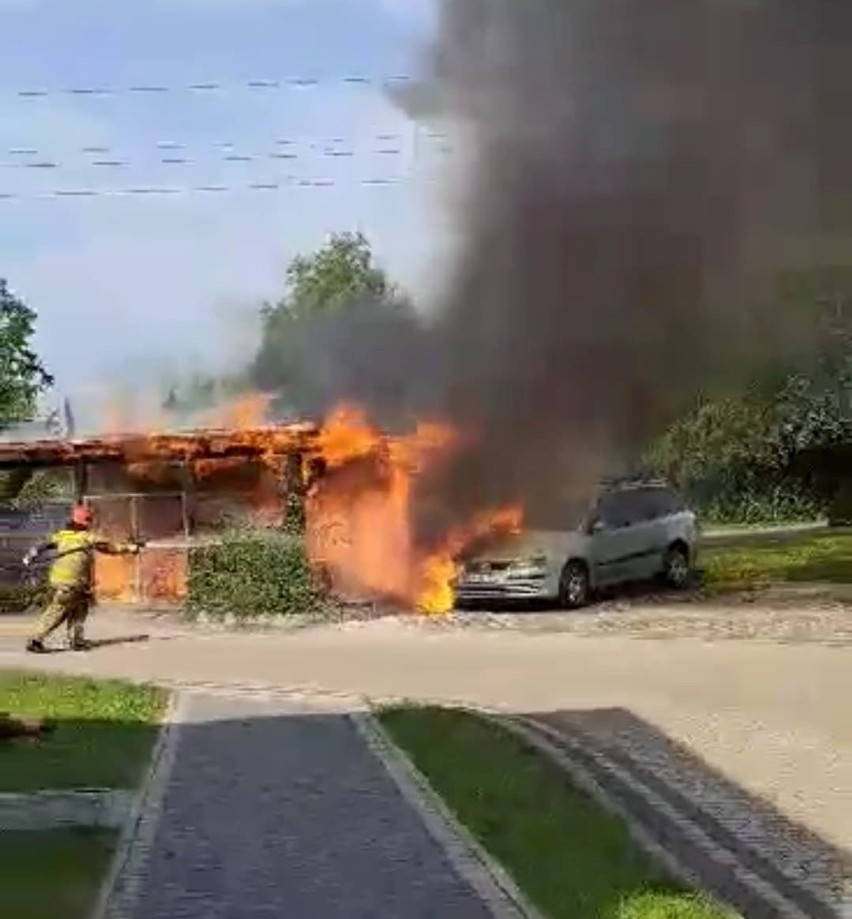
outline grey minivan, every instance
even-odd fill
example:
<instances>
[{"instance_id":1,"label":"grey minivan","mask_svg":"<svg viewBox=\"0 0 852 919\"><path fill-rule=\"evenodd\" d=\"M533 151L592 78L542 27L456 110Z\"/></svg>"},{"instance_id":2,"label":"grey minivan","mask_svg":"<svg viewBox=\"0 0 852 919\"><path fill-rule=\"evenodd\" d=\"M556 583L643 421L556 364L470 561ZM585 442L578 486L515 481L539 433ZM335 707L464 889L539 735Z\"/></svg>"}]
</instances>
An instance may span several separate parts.
<instances>
[{"instance_id":1,"label":"grey minivan","mask_svg":"<svg viewBox=\"0 0 852 919\"><path fill-rule=\"evenodd\" d=\"M662 577L671 587L680 588L688 583L694 561L698 530L696 516L666 483L653 481L632 481L603 487L590 508L565 506L558 521L549 520L544 528L536 528L536 519L530 520L532 528L489 544L486 548L463 560L453 587L457 606L471 606L493 601L548 600L570 609L587 605L596 589Z\"/></svg>"}]
</instances>

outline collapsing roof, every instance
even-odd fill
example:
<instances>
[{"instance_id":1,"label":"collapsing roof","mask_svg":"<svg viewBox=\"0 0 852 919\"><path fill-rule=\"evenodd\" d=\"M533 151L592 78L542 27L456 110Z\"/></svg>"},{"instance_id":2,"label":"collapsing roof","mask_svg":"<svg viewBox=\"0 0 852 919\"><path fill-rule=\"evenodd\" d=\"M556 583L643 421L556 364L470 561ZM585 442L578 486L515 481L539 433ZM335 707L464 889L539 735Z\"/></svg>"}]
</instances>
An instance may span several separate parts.
<instances>
[{"instance_id":1,"label":"collapsing roof","mask_svg":"<svg viewBox=\"0 0 852 919\"><path fill-rule=\"evenodd\" d=\"M27 468L43 468L107 463L186 462L244 457L248 459L302 453L309 454L319 428L311 423L244 430L211 430L177 433L111 435L103 437L77 440L52 440L0 443L0 469Z\"/></svg>"}]
</instances>

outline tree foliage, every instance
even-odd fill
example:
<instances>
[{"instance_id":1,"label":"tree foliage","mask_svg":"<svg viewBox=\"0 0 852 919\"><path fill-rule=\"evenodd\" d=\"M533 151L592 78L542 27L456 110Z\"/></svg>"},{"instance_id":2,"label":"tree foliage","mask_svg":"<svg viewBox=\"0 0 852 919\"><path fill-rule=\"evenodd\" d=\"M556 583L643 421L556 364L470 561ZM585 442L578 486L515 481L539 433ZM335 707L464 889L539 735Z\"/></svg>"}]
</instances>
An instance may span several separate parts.
<instances>
[{"instance_id":1,"label":"tree foliage","mask_svg":"<svg viewBox=\"0 0 852 919\"><path fill-rule=\"evenodd\" d=\"M261 312L261 344L249 372L251 383L263 391L280 393L282 404L296 412L314 412L337 390L345 387L344 379L364 363L373 347L380 347L384 337L414 334L416 319L409 303L374 260L369 241L360 233L336 233L314 254L296 256L287 268L284 295L275 303L265 305Z\"/></svg>"},{"instance_id":2,"label":"tree foliage","mask_svg":"<svg viewBox=\"0 0 852 919\"><path fill-rule=\"evenodd\" d=\"M774 371L754 380L746 392L715 399L704 399L667 431L650 449L650 463L678 483L701 508L716 518L741 520L809 516L834 506L838 494L848 487L852 471L833 461L832 456L852 443L852 273L847 269L826 269L816 272L795 272L782 279L782 296L793 300L798 310L801 346L793 357L775 364Z\"/></svg>"},{"instance_id":3,"label":"tree foliage","mask_svg":"<svg viewBox=\"0 0 852 919\"><path fill-rule=\"evenodd\" d=\"M37 396L54 382L48 373L32 346L32 338L35 330L36 312L10 290L5 280L0 277L0 428L31 419L35 411Z\"/></svg>"},{"instance_id":4,"label":"tree foliage","mask_svg":"<svg viewBox=\"0 0 852 919\"><path fill-rule=\"evenodd\" d=\"M362 233L344 233L332 234L324 246L311 255L298 255L291 262L286 272L287 290L285 297L273 311L283 311L291 318L298 319L313 316L318 312L339 311L366 299L381 300L391 292L391 285L383 271L374 264L370 244Z\"/></svg>"},{"instance_id":5,"label":"tree foliage","mask_svg":"<svg viewBox=\"0 0 852 919\"><path fill-rule=\"evenodd\" d=\"M253 367L253 376L262 388L271 389L287 384L298 371L298 352L300 343L297 339L299 326L323 315L339 315L344 311L366 303L383 302L391 293L392 287L384 272L374 264L369 241L360 233L338 233L331 236L325 245L311 255L297 255L286 270L286 285L283 297L274 304L266 304L261 311L262 329L261 345Z\"/></svg>"}]
</instances>

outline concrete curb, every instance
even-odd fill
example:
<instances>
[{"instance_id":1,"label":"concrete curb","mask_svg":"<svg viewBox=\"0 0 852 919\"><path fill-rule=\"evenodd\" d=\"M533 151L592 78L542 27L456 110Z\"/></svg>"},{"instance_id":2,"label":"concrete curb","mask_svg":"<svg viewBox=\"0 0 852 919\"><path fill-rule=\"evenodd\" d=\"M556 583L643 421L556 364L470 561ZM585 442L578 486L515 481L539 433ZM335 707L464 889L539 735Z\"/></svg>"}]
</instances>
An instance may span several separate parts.
<instances>
[{"instance_id":1,"label":"concrete curb","mask_svg":"<svg viewBox=\"0 0 852 919\"><path fill-rule=\"evenodd\" d=\"M405 753L393 741L375 717L370 712L356 712L348 715L366 744L383 765L406 801L417 813L434 839L440 844L453 868L477 893L496 919L544 919L543 915L529 903L508 873L478 842L458 820Z\"/></svg>"},{"instance_id":2,"label":"concrete curb","mask_svg":"<svg viewBox=\"0 0 852 919\"><path fill-rule=\"evenodd\" d=\"M138 790L131 810L124 824L121 836L95 907L90 919L132 919L142 877L153 842L174 760L179 739L179 725L182 721L184 698L179 692L173 692L163 718L159 736L151 757L148 774Z\"/></svg>"},{"instance_id":3,"label":"concrete curb","mask_svg":"<svg viewBox=\"0 0 852 919\"><path fill-rule=\"evenodd\" d=\"M787 919L815 919L738 860L735 853L725 848L638 779L612 762L602 752L589 749L579 750L579 743L573 738L547 725L523 717L499 718L485 714L496 723L511 731L551 760L568 774L576 785L584 790L606 809L623 819L635 841L676 879L698 890L707 890L705 879L683 856L675 845L664 848L643 821L632 809L621 804L609 782L618 783L626 787L652 811L672 826L706 861L731 878L740 893L740 897L726 896L727 900L748 898L749 902L743 914L748 916ZM582 764L580 752L594 760L600 775L596 776ZM735 906L743 910L746 904L734 902Z\"/></svg>"},{"instance_id":4,"label":"concrete curb","mask_svg":"<svg viewBox=\"0 0 852 919\"><path fill-rule=\"evenodd\" d=\"M127 789L87 789L66 791L44 790L28 793L0 793L0 831L48 830L75 827L95 827L113 829L121 828L125 823L132 808L135 792Z\"/></svg>"}]
</instances>

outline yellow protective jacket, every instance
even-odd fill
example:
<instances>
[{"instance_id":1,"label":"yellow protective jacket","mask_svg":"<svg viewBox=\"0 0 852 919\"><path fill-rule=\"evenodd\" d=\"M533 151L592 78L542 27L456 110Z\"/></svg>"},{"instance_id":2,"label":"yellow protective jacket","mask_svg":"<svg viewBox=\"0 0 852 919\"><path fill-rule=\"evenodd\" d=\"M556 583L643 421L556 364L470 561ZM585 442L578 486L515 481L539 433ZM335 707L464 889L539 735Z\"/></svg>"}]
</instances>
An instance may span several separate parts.
<instances>
[{"instance_id":1,"label":"yellow protective jacket","mask_svg":"<svg viewBox=\"0 0 852 919\"><path fill-rule=\"evenodd\" d=\"M70 529L63 529L56 532L47 540L32 550L28 555L30 561L44 552L52 551L55 555L49 573L49 584L54 587L73 587L90 590L94 587L94 556L96 552L112 555L137 554L138 546L131 543L117 543L90 531Z\"/></svg>"}]
</instances>

